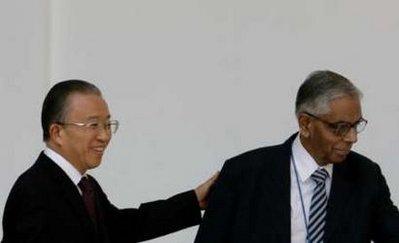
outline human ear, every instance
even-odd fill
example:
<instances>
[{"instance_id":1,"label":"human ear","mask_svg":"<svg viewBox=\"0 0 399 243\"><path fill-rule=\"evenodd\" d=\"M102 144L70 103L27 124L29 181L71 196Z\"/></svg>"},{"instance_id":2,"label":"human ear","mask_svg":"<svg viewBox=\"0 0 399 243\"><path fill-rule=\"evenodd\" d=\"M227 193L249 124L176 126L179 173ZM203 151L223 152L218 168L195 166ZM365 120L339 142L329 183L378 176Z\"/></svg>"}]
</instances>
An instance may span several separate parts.
<instances>
[{"instance_id":1,"label":"human ear","mask_svg":"<svg viewBox=\"0 0 399 243\"><path fill-rule=\"evenodd\" d=\"M310 121L310 117L305 114L301 113L300 115L299 113L298 120L299 128L299 132L302 137L307 138L310 136L310 132L311 126L312 126Z\"/></svg>"},{"instance_id":2,"label":"human ear","mask_svg":"<svg viewBox=\"0 0 399 243\"><path fill-rule=\"evenodd\" d=\"M60 124L58 124L54 123L50 125L49 130L50 140L55 144L58 146L61 146L63 142L63 138L64 134L63 130Z\"/></svg>"}]
</instances>

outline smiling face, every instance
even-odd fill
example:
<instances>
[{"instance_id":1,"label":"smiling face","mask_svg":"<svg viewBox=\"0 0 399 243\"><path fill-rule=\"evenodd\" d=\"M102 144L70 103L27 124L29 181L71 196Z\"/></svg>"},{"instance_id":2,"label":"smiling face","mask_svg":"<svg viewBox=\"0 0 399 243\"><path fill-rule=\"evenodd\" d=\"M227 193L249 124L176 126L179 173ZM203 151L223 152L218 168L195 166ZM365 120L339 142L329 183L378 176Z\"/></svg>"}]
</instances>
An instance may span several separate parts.
<instances>
[{"instance_id":1,"label":"smiling face","mask_svg":"<svg viewBox=\"0 0 399 243\"><path fill-rule=\"evenodd\" d=\"M94 129L84 126L53 124L52 129L57 132L52 132L52 143L57 145L57 151L77 169L82 175L89 169L99 166L101 162L103 154L111 138L111 133L104 128ZM104 124L110 119L110 115L107 104L101 96L94 94L88 94L76 93L69 96L66 109L65 123L83 123L98 122Z\"/></svg>"},{"instance_id":2,"label":"smiling face","mask_svg":"<svg viewBox=\"0 0 399 243\"><path fill-rule=\"evenodd\" d=\"M320 119L304 114L300 114L298 118L300 127L300 138L303 145L308 152L309 152L319 165L325 165L331 163L339 163L345 160L353 145L353 144L357 142L357 133L354 128L350 129L348 133L343 136L336 135L326 123L341 123L356 124L362 117L361 106L359 98L356 96L345 96L332 100L329 104L330 110L327 114L319 115Z\"/></svg>"}]
</instances>

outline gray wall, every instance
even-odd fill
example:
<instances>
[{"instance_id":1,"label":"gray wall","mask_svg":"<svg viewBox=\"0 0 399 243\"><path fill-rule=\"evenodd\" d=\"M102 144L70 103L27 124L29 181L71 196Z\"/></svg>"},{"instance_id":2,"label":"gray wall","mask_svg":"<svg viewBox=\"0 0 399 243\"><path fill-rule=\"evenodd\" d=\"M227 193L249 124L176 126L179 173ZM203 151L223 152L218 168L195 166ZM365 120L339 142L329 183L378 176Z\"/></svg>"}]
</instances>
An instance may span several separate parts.
<instances>
[{"instance_id":1,"label":"gray wall","mask_svg":"<svg viewBox=\"0 0 399 243\"><path fill-rule=\"evenodd\" d=\"M222 166L224 160L249 149L282 142L297 129L293 105L296 91L307 74L316 69L332 69L352 79L364 93L364 117L369 120L369 126L359 137L355 150L365 154L380 164L390 186L393 200L399 202L399 181L395 174L398 170L399 118L399 105L396 100L399 29L398 3L394 1L327 0L283 1L171 0L167 1L143 0L127 1L61 0L43 1L1 1L0 24L2 28L0 67L2 122L3 132L0 149L1 166L0 175L0 214L10 188L18 175L33 162L42 147L40 128L40 106L45 94L51 85L63 79L79 78L93 81L100 87L109 103L113 117L120 120L121 128L110 145L101 167L93 171L112 201L119 207L138 206L140 202L163 198L184 190L193 188ZM150 242L192 243L197 227L189 229Z\"/></svg>"},{"instance_id":2,"label":"gray wall","mask_svg":"<svg viewBox=\"0 0 399 243\"><path fill-rule=\"evenodd\" d=\"M0 29L1 33L0 42L0 106L1 116L0 161L0 214L2 218L5 201L11 187L19 174L31 165L33 160L38 154L42 148L40 125L40 106L43 98L50 84L49 79L50 75L48 55L49 35L48 29L49 19L49 5L47 0L29 1L1 0L0 5ZM0 230L0 238L2 238L2 230Z\"/></svg>"}]
</instances>

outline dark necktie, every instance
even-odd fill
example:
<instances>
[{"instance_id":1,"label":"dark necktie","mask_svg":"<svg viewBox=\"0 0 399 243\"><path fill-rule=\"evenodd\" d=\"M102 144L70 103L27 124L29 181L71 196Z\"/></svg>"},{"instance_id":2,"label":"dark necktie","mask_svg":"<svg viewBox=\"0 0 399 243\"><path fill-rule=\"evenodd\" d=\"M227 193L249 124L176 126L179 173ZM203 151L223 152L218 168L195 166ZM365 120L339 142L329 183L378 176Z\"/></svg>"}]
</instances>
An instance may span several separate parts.
<instances>
[{"instance_id":1,"label":"dark necktie","mask_svg":"<svg viewBox=\"0 0 399 243\"><path fill-rule=\"evenodd\" d=\"M312 174L311 177L316 183L311 201L310 209L309 214L308 235L308 239L310 243L322 243L323 241L325 221L327 204L327 198L325 182L328 176L328 172L324 168L320 168Z\"/></svg>"},{"instance_id":2,"label":"dark necktie","mask_svg":"<svg viewBox=\"0 0 399 243\"><path fill-rule=\"evenodd\" d=\"M95 224L97 221L96 209L95 192L93 184L89 178L85 176L83 176L78 184L78 185L82 192L82 197L87 211L90 217Z\"/></svg>"}]
</instances>

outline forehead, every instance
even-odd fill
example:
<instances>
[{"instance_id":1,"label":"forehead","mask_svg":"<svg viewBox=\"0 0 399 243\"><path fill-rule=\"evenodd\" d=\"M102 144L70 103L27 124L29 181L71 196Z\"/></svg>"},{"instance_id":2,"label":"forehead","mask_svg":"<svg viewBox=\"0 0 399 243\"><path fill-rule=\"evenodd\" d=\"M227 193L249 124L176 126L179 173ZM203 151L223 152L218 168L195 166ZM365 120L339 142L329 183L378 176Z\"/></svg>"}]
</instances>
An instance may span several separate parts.
<instances>
[{"instance_id":1,"label":"forehead","mask_svg":"<svg viewBox=\"0 0 399 243\"><path fill-rule=\"evenodd\" d=\"M331 111L326 114L326 118L327 118L332 122L346 122L353 123L357 121L362 117L361 104L359 97L355 96L346 96L332 100L329 104L330 110Z\"/></svg>"},{"instance_id":2,"label":"forehead","mask_svg":"<svg viewBox=\"0 0 399 243\"><path fill-rule=\"evenodd\" d=\"M110 117L108 106L105 100L101 96L96 94L92 94L74 93L69 96L67 101L66 112L66 117L69 119L78 119L83 120L94 119L98 118L99 119L105 119Z\"/></svg>"}]
</instances>

